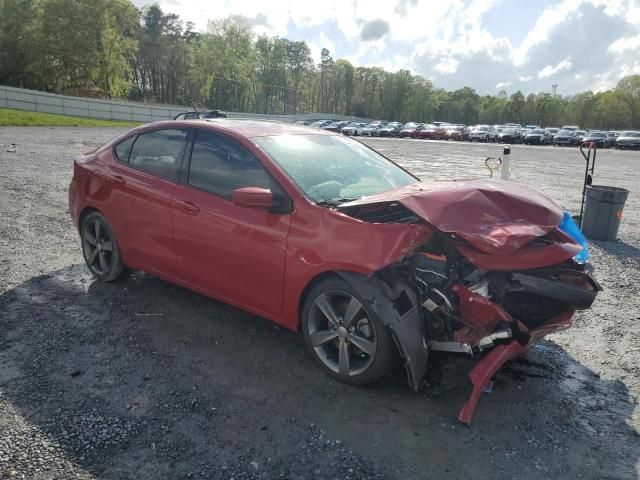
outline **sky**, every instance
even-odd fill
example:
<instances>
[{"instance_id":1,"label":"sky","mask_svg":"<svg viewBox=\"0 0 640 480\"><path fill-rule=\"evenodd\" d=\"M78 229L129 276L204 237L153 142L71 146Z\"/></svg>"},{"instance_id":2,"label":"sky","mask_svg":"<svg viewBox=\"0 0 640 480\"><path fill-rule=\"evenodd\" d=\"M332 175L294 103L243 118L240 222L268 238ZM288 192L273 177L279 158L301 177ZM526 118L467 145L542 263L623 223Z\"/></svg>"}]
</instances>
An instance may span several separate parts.
<instances>
[{"instance_id":1,"label":"sky","mask_svg":"<svg viewBox=\"0 0 640 480\"><path fill-rule=\"evenodd\" d=\"M184 20L193 22L198 30L207 31L208 21L235 15L247 17L256 33L307 41L317 64L322 48L327 48L334 59L345 58L355 66L378 66L390 71L405 69L431 80L435 86L451 90L468 86L483 94L498 94L502 89L509 94L519 90L526 94L552 90L552 85L557 85L557 94L568 95L588 90L599 91L611 88L624 76L640 73L640 0L291 0L157 0L163 11L179 14ZM139 8L151 0L133 0Z\"/></svg>"}]
</instances>

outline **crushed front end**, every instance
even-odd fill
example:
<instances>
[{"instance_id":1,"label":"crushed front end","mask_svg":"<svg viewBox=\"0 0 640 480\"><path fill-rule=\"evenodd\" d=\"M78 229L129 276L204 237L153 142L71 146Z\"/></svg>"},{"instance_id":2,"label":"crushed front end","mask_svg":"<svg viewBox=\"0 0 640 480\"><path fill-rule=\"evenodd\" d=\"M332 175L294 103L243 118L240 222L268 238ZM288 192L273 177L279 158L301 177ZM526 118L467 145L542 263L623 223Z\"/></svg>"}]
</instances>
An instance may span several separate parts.
<instances>
[{"instance_id":1,"label":"crushed front end","mask_svg":"<svg viewBox=\"0 0 640 480\"><path fill-rule=\"evenodd\" d=\"M436 241L436 237L408 260L407 271L413 278L419 294L428 350L465 353L473 355L484 355L472 371L470 377L473 384L472 395L461 411L459 417L462 422L469 424L482 390L490 379L505 362L524 353L526 347L546 334L568 328L575 310L588 309L601 289L590 274L588 265L576 262L572 258L552 266L512 270L494 270L476 267L454 247L456 242Z\"/></svg>"},{"instance_id":2,"label":"crushed front end","mask_svg":"<svg viewBox=\"0 0 640 480\"><path fill-rule=\"evenodd\" d=\"M394 333L404 331L404 338L396 338L405 359L411 385L415 388L425 372L422 362L429 350L468 354L481 357L469 375L473 386L471 396L459 413L459 420L469 425L483 388L506 361L523 354L528 346L547 334L568 328L575 310L589 309L601 288L591 275L589 265L581 262L584 246L564 229L566 217L558 207L547 199L533 196L524 188L490 182L461 182L449 188L430 184L397 194L393 201L371 203L361 202L346 206L348 214L369 221L401 218L406 222L425 221L433 230L432 235L407 256L377 273L375 280L389 286L387 295L399 313L388 324ZM413 337L405 332L413 327ZM444 211L447 217L438 217Z\"/></svg>"}]
</instances>

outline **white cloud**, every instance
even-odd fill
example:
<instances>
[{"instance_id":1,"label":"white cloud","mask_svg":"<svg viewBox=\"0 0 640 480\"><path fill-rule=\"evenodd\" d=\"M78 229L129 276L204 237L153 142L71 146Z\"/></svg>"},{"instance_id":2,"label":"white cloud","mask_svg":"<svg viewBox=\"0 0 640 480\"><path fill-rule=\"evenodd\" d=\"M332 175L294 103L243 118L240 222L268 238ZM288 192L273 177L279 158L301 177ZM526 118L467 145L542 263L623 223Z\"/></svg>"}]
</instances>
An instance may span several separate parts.
<instances>
[{"instance_id":1,"label":"white cloud","mask_svg":"<svg viewBox=\"0 0 640 480\"><path fill-rule=\"evenodd\" d=\"M306 2L298 0L208 0L158 0L164 11L177 13L184 19L194 22L199 29L205 30L207 19L218 19L235 14L258 20L253 26L255 33L284 36L307 40L315 62L319 62L321 48L327 47L335 58L346 58L356 66L380 66L391 71L406 68L431 80L438 86L457 89L467 84L484 94L499 88L521 89L526 92L550 89L551 81L559 84L559 92L574 93L579 90L610 88L625 74L638 72L640 44L640 0L542 0L539 14L521 40L507 35L495 26L516 21L521 3L517 0L508 5L504 0L327 0ZM371 41L363 42L360 37L366 27L378 26L364 36ZM494 24L488 24L484 15L490 13ZM140 6L153 0L133 0Z\"/></svg>"},{"instance_id":2,"label":"white cloud","mask_svg":"<svg viewBox=\"0 0 640 480\"><path fill-rule=\"evenodd\" d=\"M627 50L633 50L638 51L640 48L640 34L628 37L623 37L614 42L608 47L608 51L615 54L620 54Z\"/></svg>"},{"instance_id":3,"label":"white cloud","mask_svg":"<svg viewBox=\"0 0 640 480\"><path fill-rule=\"evenodd\" d=\"M550 77L560 72L569 71L574 66L569 56L554 66L550 65L545 66L542 70L539 71L537 75L539 79L545 79Z\"/></svg>"},{"instance_id":4,"label":"white cloud","mask_svg":"<svg viewBox=\"0 0 640 480\"><path fill-rule=\"evenodd\" d=\"M456 72L459 66L459 62L452 58L447 58L439 62L434 68L437 72L445 74L451 74Z\"/></svg>"}]
</instances>

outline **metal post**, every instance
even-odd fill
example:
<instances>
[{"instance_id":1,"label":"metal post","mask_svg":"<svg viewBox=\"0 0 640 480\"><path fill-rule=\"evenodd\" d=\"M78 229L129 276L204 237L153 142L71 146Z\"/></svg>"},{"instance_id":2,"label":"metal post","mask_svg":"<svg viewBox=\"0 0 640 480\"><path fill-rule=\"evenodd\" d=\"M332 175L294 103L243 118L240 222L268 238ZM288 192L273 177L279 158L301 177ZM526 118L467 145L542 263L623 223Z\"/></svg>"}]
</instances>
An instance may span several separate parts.
<instances>
[{"instance_id":1,"label":"metal post","mask_svg":"<svg viewBox=\"0 0 640 480\"><path fill-rule=\"evenodd\" d=\"M510 174L510 146L505 146L503 150L503 155L501 167L501 180L509 180Z\"/></svg>"}]
</instances>

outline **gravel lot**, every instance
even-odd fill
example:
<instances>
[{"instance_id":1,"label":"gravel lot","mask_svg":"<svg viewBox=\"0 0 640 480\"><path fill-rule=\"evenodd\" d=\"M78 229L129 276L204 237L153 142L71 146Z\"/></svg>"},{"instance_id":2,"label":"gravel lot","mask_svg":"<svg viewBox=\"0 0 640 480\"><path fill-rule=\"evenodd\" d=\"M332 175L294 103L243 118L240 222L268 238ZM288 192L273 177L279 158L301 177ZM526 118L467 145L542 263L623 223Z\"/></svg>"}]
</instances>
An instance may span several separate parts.
<instances>
[{"instance_id":1,"label":"gravel lot","mask_svg":"<svg viewBox=\"0 0 640 480\"><path fill-rule=\"evenodd\" d=\"M640 152L601 151L596 168L595 183L625 187L631 190L617 242L592 243L593 262L604 289L592 310L577 315L575 328L540 341L523 360L510 365L496 377L493 392L482 397L472 428L461 426L455 417L469 390L465 375L472 364L467 359L432 356L430 372L418 395L409 390L400 370L367 389L340 385L317 370L305 352L302 338L269 322L142 273L134 273L118 285L94 283L82 261L79 241L68 216L66 195L74 156L120 133L115 129L50 128L0 128L0 478L49 479L199 478L226 479L359 479L363 478L434 479L501 478L640 479L640 362ZM423 178L487 177L483 158L501 154L500 146L373 138L367 142ZM512 146L512 178L542 190L563 206L575 210L579 201L584 162L575 149Z\"/></svg>"}]
</instances>

